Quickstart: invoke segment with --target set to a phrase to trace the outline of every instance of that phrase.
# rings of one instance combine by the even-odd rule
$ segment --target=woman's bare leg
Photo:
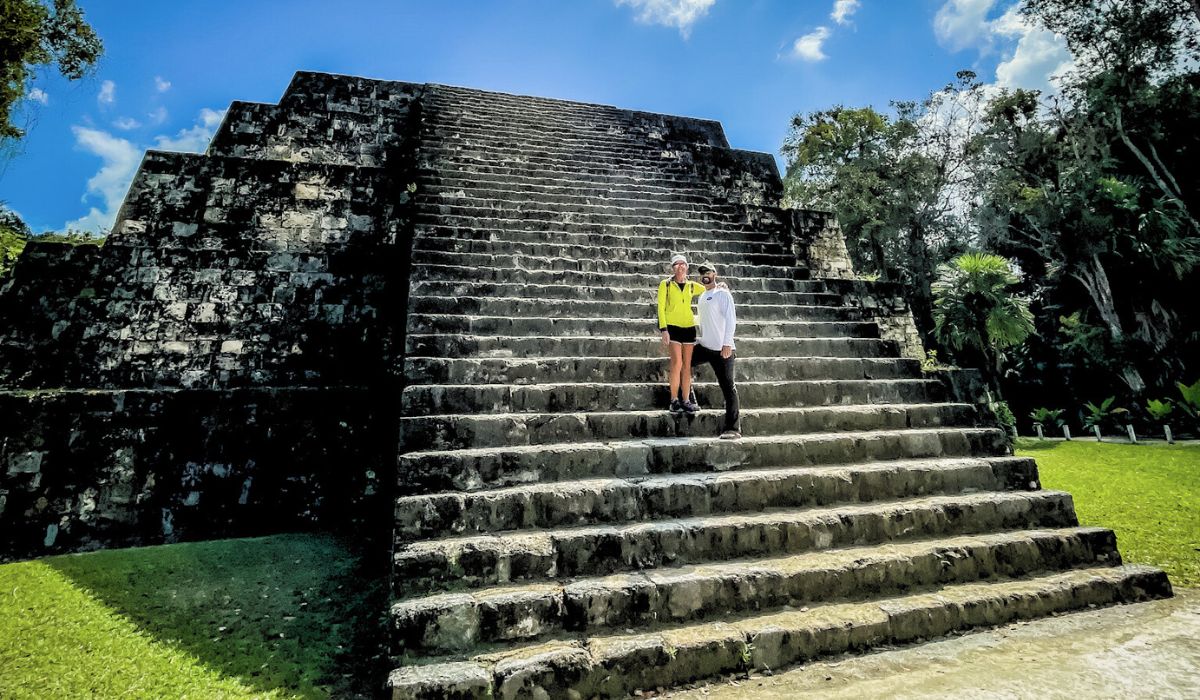
[[[678,397],[680,387],[682,370],[683,366],[682,354],[684,346],[678,343],[671,343],[669,347],[670,356],[669,375],[670,396],[672,400]]]
[[[690,344],[680,346],[682,350],[681,357],[681,387],[682,401],[686,402],[690,400],[692,380],[692,374],[691,363],[694,346]]]

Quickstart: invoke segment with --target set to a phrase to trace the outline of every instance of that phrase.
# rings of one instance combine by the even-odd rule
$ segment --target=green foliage
[[[1004,426],[1010,429],[1016,427],[1016,418],[1007,401],[996,401],[989,404],[998,421]]]
[[[1112,408],[1116,396],[1110,396],[1102,401],[1099,405],[1089,402],[1085,403],[1084,407],[1086,411],[1083,421],[1084,428],[1103,427],[1108,425],[1119,415],[1127,414],[1128,410],[1124,408]]]
[[[949,365],[944,364],[939,361],[937,350],[930,349],[926,350],[925,357],[921,362],[920,366],[922,373],[930,373],[949,368]]]
[[[970,349],[984,357],[985,375],[994,382],[999,373],[1003,350],[1023,343],[1035,330],[1028,299],[1016,294],[1012,287],[1019,281],[1006,259],[989,253],[966,253],[955,258],[950,264],[939,266],[937,279],[932,286],[934,298],[934,332],[939,341],[955,350]]]
[[[1200,379],[1188,386],[1182,382],[1176,382],[1176,386],[1181,396],[1181,401],[1177,404],[1185,414],[1194,419],[1200,420]]]
[[[71,80],[80,79],[95,65],[103,50],[102,43],[85,19],[73,0],[1,0],[0,5],[0,52],[0,140],[22,138],[24,131],[12,123],[13,108],[26,94],[31,80],[39,68],[53,66],[65,77]]]
[[[1044,407],[1040,407],[1031,412],[1029,416],[1035,424],[1045,427],[1051,426],[1062,427],[1066,423],[1061,417],[1065,409],[1049,409]]]
[[[0,565],[0,697],[37,699],[53,697],[236,698],[314,698],[355,696],[367,689],[350,687],[372,672],[378,612],[387,605],[383,571],[364,571],[359,557],[328,536],[286,535],[108,551]]]
[[[932,299],[930,287],[937,264],[965,248],[966,222],[955,203],[975,147],[961,136],[963,123],[975,124],[985,92],[971,71],[960,71],[955,82],[919,101],[896,101],[891,104],[893,114],[884,114],[871,107],[835,107],[794,117],[782,150],[788,162],[785,186],[789,204],[835,211],[858,271],[905,284],[919,329],[932,326]]]
[[[12,211],[0,205],[0,279],[10,270],[24,248],[30,235],[30,231],[23,221]]]
[[[1169,400],[1162,400],[1152,399],[1147,401],[1146,406],[1147,413],[1157,422],[1161,423],[1166,421],[1174,411],[1174,404]]]
[[[72,245],[102,245],[106,237],[86,232],[72,230],[62,233],[49,232],[41,234],[34,234],[15,212],[0,203],[0,279],[9,272],[26,246],[31,241],[61,243]]]
[[[1195,517],[1200,510],[1200,446],[1145,444],[1134,445],[1073,441],[1043,441],[1019,439],[1016,446],[1017,455],[1037,458],[1042,485],[1046,488],[1071,492],[1081,525],[1110,527],[1115,530],[1125,562],[1151,565],[1163,568],[1176,586],[1200,586],[1200,518]]]

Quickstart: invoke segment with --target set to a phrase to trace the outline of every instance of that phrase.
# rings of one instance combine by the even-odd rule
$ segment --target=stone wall
[[[389,396],[362,389],[271,389],[225,390],[117,390],[0,392],[0,425],[4,426],[0,455],[0,557],[21,557],[118,545],[145,544],[313,529],[388,533],[390,481],[397,425]]]
[[[799,259],[804,260],[815,278],[854,279],[855,275],[852,262],[845,244],[845,240],[835,215],[830,212],[811,210],[789,210],[792,218],[791,225],[794,249]]]
[[[378,532],[388,532],[386,492],[394,467],[399,381],[394,372],[402,350],[411,245],[412,174],[422,86],[299,72],[279,105],[234,103],[205,155],[148,152],[103,247],[32,243],[0,290],[0,553],[23,556],[87,548],[354,525],[375,515],[384,518]]]
[[[860,309],[865,320],[873,321],[879,325],[881,338],[896,342],[902,356],[923,361],[926,357],[923,340],[907,305],[902,286],[898,283],[850,279],[826,278],[824,282],[831,292],[841,295],[844,305]]]

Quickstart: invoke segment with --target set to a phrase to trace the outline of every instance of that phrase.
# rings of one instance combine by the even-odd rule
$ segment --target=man
[[[725,414],[720,439],[737,439],[741,437],[739,429],[739,401],[733,378],[734,374],[736,314],[732,295],[724,284],[718,286],[716,267],[710,261],[699,265],[700,280],[706,291],[700,295],[698,306],[700,335],[693,354],[693,365],[708,363],[713,369],[724,398]]]

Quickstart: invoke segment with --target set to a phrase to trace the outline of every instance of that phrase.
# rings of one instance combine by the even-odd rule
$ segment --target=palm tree
[[[1034,332],[1033,317],[1027,300],[1008,289],[1019,281],[1007,259],[994,254],[978,252],[964,254],[938,267],[937,281],[933,282],[935,334],[939,341],[957,352],[965,350],[980,354],[985,379],[997,390],[1003,349],[1020,345]]]

